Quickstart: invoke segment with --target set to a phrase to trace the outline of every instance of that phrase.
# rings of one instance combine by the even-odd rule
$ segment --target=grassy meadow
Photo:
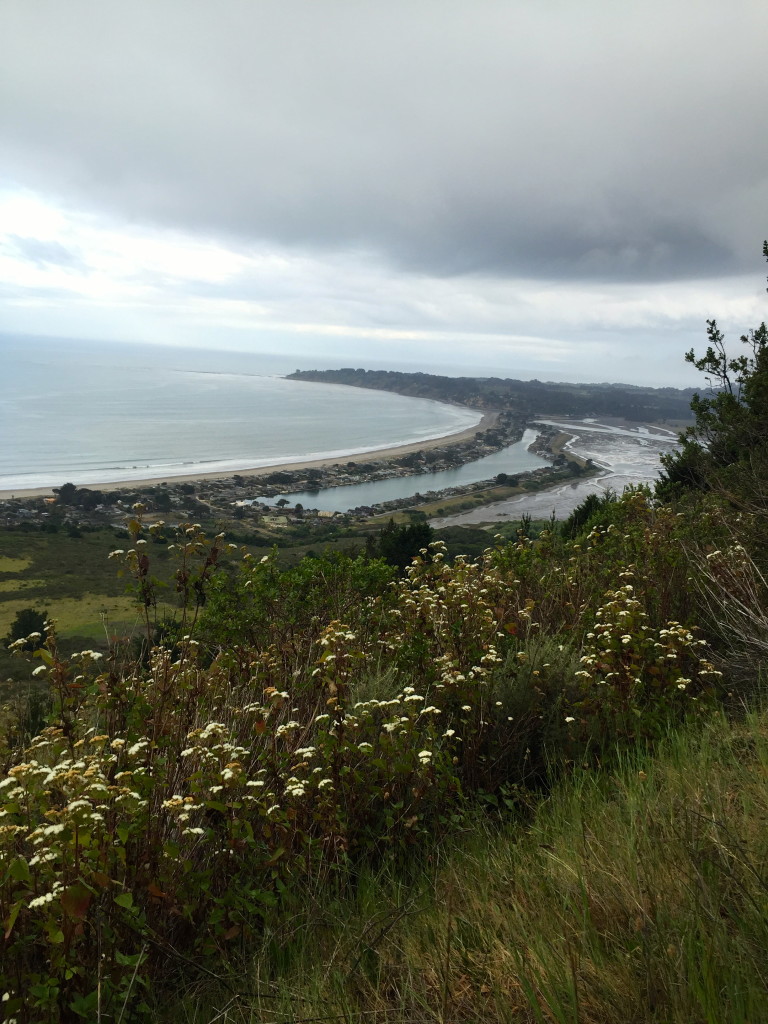
[[[107,648],[112,636],[133,634],[139,622],[136,598],[130,591],[128,580],[118,576],[108,558],[109,552],[126,542],[126,532],[107,529],[80,532],[80,536],[70,536],[64,531],[54,533],[0,529],[0,636],[6,636],[19,610],[30,608],[46,613],[56,621],[62,643],[73,642]],[[11,658],[3,646],[0,650],[0,679],[22,680],[30,675],[28,667]],[[171,569],[159,557],[156,571],[167,585],[171,580]],[[169,586],[166,606],[170,613],[175,602]],[[167,609],[161,605],[161,615]]]

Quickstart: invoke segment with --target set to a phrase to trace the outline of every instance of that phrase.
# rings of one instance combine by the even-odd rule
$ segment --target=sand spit
[[[485,413],[478,424],[464,430],[428,440],[347,455],[338,455],[323,459],[289,462],[238,470],[237,476],[259,477],[281,471],[294,472],[352,462],[356,463],[394,459],[417,452],[422,452],[471,440],[478,433],[493,428],[497,423],[499,415],[496,411]],[[235,473],[212,472],[157,476],[135,479],[78,485],[89,489],[116,490],[123,488],[139,488],[167,482],[170,486],[190,482],[233,479]],[[53,495],[52,487],[0,490],[0,499],[31,497],[47,497]]]

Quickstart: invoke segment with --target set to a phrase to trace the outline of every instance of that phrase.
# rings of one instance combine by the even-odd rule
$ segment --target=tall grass
[[[686,1024],[751,1024],[768,1019],[768,714],[761,710],[734,724],[721,717],[669,736],[656,754],[624,753],[611,773],[583,770],[555,788],[526,829],[497,833],[482,828],[447,855],[437,852],[431,864],[410,883],[382,874],[365,876],[353,896],[320,901],[296,913],[288,930],[267,936],[246,979],[212,998],[210,986],[188,994],[168,1020],[268,1022],[326,1020],[398,1022],[469,1021],[562,1024],[614,1024],[618,1022]]]

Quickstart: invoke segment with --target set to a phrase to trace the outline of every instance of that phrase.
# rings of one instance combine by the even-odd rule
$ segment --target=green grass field
[[[139,609],[127,579],[118,577],[115,563],[108,560],[109,552],[128,543],[116,530],[103,529],[73,537],[63,533],[49,533],[0,529],[0,638],[6,636],[18,612],[26,608],[34,608],[55,621],[62,641],[69,646],[76,641],[79,646],[104,647],[112,635],[130,635],[140,626]],[[22,680],[29,677],[30,663],[12,657],[4,646],[0,646],[0,679]],[[152,572],[167,584],[170,579],[173,566],[164,547],[151,546]],[[174,609],[173,592],[169,587],[165,603],[161,599],[158,610],[161,615]]]

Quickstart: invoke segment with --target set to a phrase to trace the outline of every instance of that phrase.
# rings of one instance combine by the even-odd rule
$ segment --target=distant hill
[[[298,370],[289,375],[289,379],[330,383],[394,392],[405,395],[450,402],[480,409],[511,409],[527,418],[548,415],[565,415],[579,417],[620,417],[628,420],[661,422],[691,420],[690,403],[697,389],[654,388],[620,384],[588,384],[544,382],[537,380],[526,381],[493,377],[452,377],[420,373],[342,368],[337,370]]]

